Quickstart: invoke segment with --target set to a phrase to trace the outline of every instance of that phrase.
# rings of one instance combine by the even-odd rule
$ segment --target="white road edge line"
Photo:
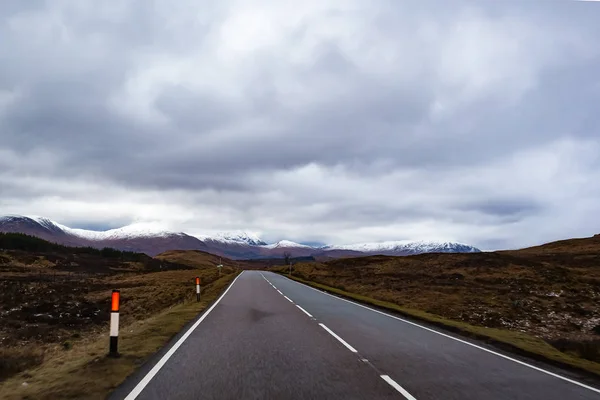
[[[443,333],[407,320],[383,312],[363,305],[355,302],[338,297],[285,277],[283,277],[290,281],[300,285],[304,286],[317,292],[331,297],[369,310],[406,323],[434,333],[462,343],[467,345],[484,351],[497,356],[514,362],[554,377],[571,383],[600,394],[600,390],[566,377],[554,373],[524,362],[494,351],[469,342]]]
[[[283,295],[283,293],[279,290],[276,291]]]
[[[282,296],[284,297],[289,301],[293,303],[293,301],[288,297],[284,295]]]
[[[233,281],[221,296],[216,301],[188,330],[169,350],[154,366],[125,398],[125,400],[135,400],[143,390],[169,359],[198,326],[210,313],[214,309],[233,286],[237,280],[245,271],[242,271]]]
[[[313,318],[313,316],[300,306],[296,304],[297,307],[307,315],[311,318]]]
[[[410,393],[400,386],[400,385],[387,375],[381,375],[381,378],[385,381],[391,386],[403,395],[406,399],[411,400],[415,400],[417,399],[410,394]]]
[[[334,337],[352,352],[357,353],[357,350],[355,349],[349,344],[336,334],[332,331],[326,326],[322,323],[319,323],[319,325]]]

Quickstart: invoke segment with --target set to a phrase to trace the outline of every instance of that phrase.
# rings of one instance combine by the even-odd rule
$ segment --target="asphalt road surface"
[[[112,394],[111,399],[145,400],[190,399],[414,399],[422,400],[441,399],[480,400],[484,399],[551,400],[600,399],[600,389],[570,377],[568,372],[533,365],[474,342],[465,340],[326,294],[273,273],[253,271],[244,271],[219,300],[152,360],[129,379]]]

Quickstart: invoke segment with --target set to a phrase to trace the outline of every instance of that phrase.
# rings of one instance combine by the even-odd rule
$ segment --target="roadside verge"
[[[156,352],[166,344],[190,321],[197,317],[219,297],[240,272],[235,272],[224,276],[212,282],[204,288],[201,302],[191,301],[168,308],[147,319],[136,321],[120,328],[122,333],[119,345],[120,358],[107,357],[108,343],[108,332],[99,335],[63,354],[53,357],[39,367],[26,371],[1,383],[0,388],[0,398],[8,400],[17,399],[46,399],[69,398],[103,399]]]

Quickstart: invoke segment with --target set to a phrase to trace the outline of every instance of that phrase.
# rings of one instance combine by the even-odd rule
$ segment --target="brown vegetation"
[[[209,269],[211,267],[216,268],[219,263],[226,267],[238,269],[239,268],[243,269],[247,267],[248,263],[244,261],[238,261],[232,260],[198,250],[170,250],[156,256],[156,259],[188,266],[195,268],[198,266],[202,266]]]
[[[417,310],[470,325],[523,333],[542,339],[561,351],[596,363],[600,362],[600,309],[597,304],[600,299],[600,236],[562,241],[524,250],[466,254],[427,254],[405,257],[393,257],[381,256],[336,260],[320,263],[302,263],[294,266],[294,275],[306,280],[319,283],[348,292],[391,303],[412,310]]]
[[[211,255],[196,256],[193,261],[178,263],[169,260],[169,254],[156,260],[145,256],[139,261],[127,261],[90,254],[38,253],[11,250],[0,252],[0,398],[47,398],[78,397],[86,393],[86,398],[101,398],[143,362],[145,358],[160,348],[190,320],[212,301],[237,274],[237,269],[226,259],[220,277]],[[123,357],[116,359],[107,358],[109,307],[111,289],[121,289],[121,324],[120,347]],[[203,290],[202,302],[196,303],[194,281],[195,276],[201,277]],[[92,385],[96,373],[105,375]]]

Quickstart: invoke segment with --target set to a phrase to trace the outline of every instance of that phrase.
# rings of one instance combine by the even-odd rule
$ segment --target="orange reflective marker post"
[[[197,302],[201,301],[200,300],[200,278],[198,277],[196,277],[196,288]]]
[[[120,292],[119,290],[113,290],[112,293],[111,306],[110,329],[110,338],[109,355],[114,356],[118,356],[118,343],[119,321]]]

